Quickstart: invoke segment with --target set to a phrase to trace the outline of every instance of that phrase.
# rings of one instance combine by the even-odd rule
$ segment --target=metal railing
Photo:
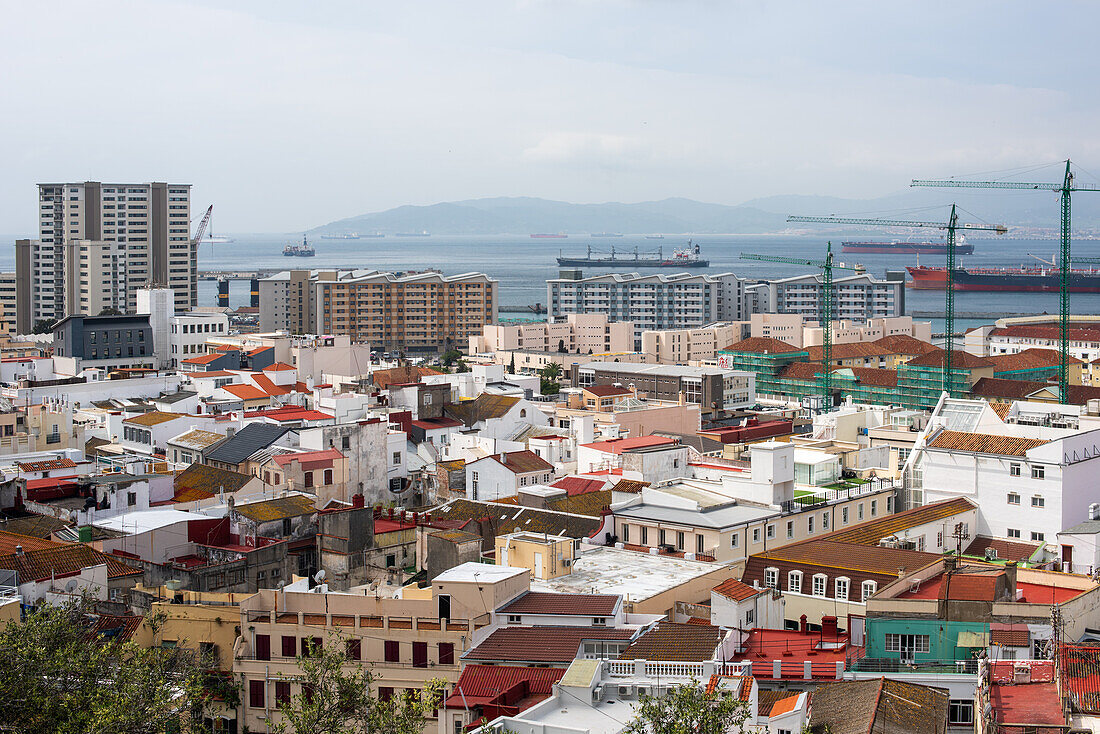
[[[850,663],[849,669],[854,672],[891,673],[949,673],[973,675],[978,672],[978,659],[961,660],[933,659],[908,661],[897,658],[861,658]]]

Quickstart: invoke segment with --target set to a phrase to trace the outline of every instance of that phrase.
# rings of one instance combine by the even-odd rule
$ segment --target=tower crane
[[[902,220],[875,218],[860,218],[825,216],[789,216],[787,222],[809,222],[900,227],[921,227],[947,230],[947,253],[945,294],[945,332],[946,336],[941,388],[951,394],[954,332],[954,285],[956,230],[992,231],[998,234],[1005,234],[1008,228],[1002,225],[959,223],[956,204],[952,204],[947,222]]]
[[[834,294],[833,273],[835,269],[863,272],[864,268],[839,265],[834,265],[831,242],[828,242],[825,260],[819,260],[755,254],[751,253],[741,253],[740,259],[809,266],[822,270],[823,278],[822,316],[823,334],[823,373],[821,383],[823,394],[822,411],[828,411],[832,404],[831,379],[831,322],[833,318],[833,300]]]
[[[196,248],[200,245],[208,227],[212,214],[213,205],[211,204],[204,213],[197,229],[194,241]]]
[[[1100,185],[1076,183],[1070,160],[1067,159],[1062,183],[1041,183],[1006,181],[970,181],[953,179],[939,180],[913,179],[910,186],[919,187],[1010,189],[1053,191],[1059,192],[1061,217],[1060,226],[1060,351],[1059,380],[1060,398],[1063,402],[1067,399],[1068,377],[1067,357],[1068,345],[1068,327],[1070,304],[1070,291],[1069,287],[1071,254],[1071,194],[1075,191],[1100,191]]]

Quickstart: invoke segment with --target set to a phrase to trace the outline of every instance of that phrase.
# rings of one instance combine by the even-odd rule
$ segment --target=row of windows
[[[1021,505],[1021,494],[1014,492],[1009,492],[1007,495],[1007,503],[1010,505]],[[1045,498],[1040,495],[1035,495],[1031,497],[1031,506],[1037,508],[1045,507]]]
[[[1045,479],[1045,466],[1041,465],[1031,465],[1030,470],[1031,478],[1040,480]],[[1010,463],[1009,470],[1010,476],[1019,477],[1022,475],[1022,464],[1013,462],[1015,463]]]
[[[1045,533],[1042,532],[1030,531],[1030,540],[1037,542],[1045,542]],[[1022,536],[1020,529],[1008,528],[1006,532],[1007,537],[1011,539],[1020,539]]]
[[[845,601],[850,600],[851,582],[850,578],[841,576],[833,579],[833,599]],[[788,571],[787,578],[786,591],[799,594],[803,593],[803,572],[798,570]],[[816,574],[812,577],[811,592],[812,596],[823,597],[827,596],[828,578],[827,574]],[[764,581],[766,587],[779,590],[779,568],[770,567],[765,570]],[[872,580],[867,580],[862,583],[858,601],[865,603],[877,590],[877,583]]]
[[[665,546],[674,545],[677,551],[688,551],[687,538],[689,534],[684,531],[672,531],[660,527],[656,535],[657,546]],[[648,546],[650,538],[650,528],[645,525],[638,525],[640,546]],[[702,554],[706,552],[704,534],[695,534],[695,553]],[[624,523],[621,527],[622,543],[630,543],[630,525]],[[670,538],[670,532],[675,540],[674,544],[669,542]]]

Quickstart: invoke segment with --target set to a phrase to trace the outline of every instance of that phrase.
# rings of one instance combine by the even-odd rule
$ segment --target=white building
[[[872,318],[865,321],[851,321],[839,320],[831,322],[831,340],[834,345],[838,344],[868,342],[895,335],[911,336],[925,342],[932,342],[931,321],[914,321],[909,315],[883,318]],[[748,336],[775,338],[800,348],[819,346],[823,343],[823,329],[818,319],[801,314],[777,313],[755,313],[750,316]]]
[[[965,336],[965,351],[978,356],[991,356],[1005,354],[1014,354],[1033,348],[1060,350],[1061,338],[1060,327],[1057,317],[1047,316],[1031,316],[998,319],[994,324],[971,329]],[[1070,315],[1070,324],[1068,332],[1069,346],[1068,354],[1087,363],[1100,359],[1100,317],[1084,315]]]
[[[740,341],[748,336],[748,323],[742,322],[720,322],[693,329],[677,329],[646,331],[642,333],[641,352],[656,362],[664,364],[680,364],[715,359],[719,351],[729,345]]]
[[[524,450],[494,454],[472,461],[468,461],[465,466],[467,498],[474,500],[492,500],[508,497],[514,497],[522,488],[542,484],[547,484],[553,479],[554,467],[549,463],[532,452]]]
[[[1032,542],[1055,543],[1059,533],[1089,519],[1090,507],[1097,500],[1095,477],[1100,470],[1100,428],[1095,423],[1064,412],[1073,406],[1022,404],[1029,409],[1021,412],[1019,404],[1013,404],[1002,416],[983,400],[950,399],[942,397],[905,467],[910,506],[957,497],[968,497],[980,507],[977,534]]]
[[[213,336],[224,336],[229,331],[229,319],[225,313],[215,312],[200,312],[196,311],[174,315],[170,321],[168,362],[173,368],[183,359],[206,353],[206,341]]]
[[[866,273],[834,278],[834,297],[833,306],[836,319],[863,322],[871,319],[902,316],[905,312],[905,271],[888,271],[885,279],[877,279]],[[745,287],[746,299],[750,304],[752,313],[796,314],[819,319],[823,313],[823,276],[818,273],[750,284]]]
[[[749,630],[757,627],[767,629],[784,629],[784,602],[783,595],[775,589],[755,588],[736,579],[730,579],[712,589],[710,622],[713,626]]]
[[[731,273],[713,275],[684,273],[669,275],[664,274],[612,273],[583,278],[580,271],[561,271],[564,277],[548,280],[548,314],[554,319],[573,314],[604,314],[609,321],[630,322],[634,324],[634,349],[640,348],[643,331],[651,330],[697,328],[716,321],[736,321],[744,318],[743,302],[744,280]]]

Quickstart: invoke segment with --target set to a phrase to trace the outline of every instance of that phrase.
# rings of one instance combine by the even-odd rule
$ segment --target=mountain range
[[[926,189],[907,189],[875,199],[848,199],[824,196],[782,195],[755,199],[736,205],[706,203],[684,198],[632,203],[577,204],[531,197],[503,197],[466,200],[419,206],[408,205],[334,221],[310,230],[309,234],[429,232],[442,235],[472,235],[550,233],[579,234],[606,232],[629,234],[661,233],[748,234],[812,231],[830,226],[786,222],[787,214],[856,216],[939,221],[946,218],[946,204],[954,200],[962,207],[960,222],[994,222],[1032,229],[1057,229],[1059,212],[1057,196],[1050,192],[947,191]],[[1100,232],[1100,197],[1084,193],[1074,199],[1074,232]]]

